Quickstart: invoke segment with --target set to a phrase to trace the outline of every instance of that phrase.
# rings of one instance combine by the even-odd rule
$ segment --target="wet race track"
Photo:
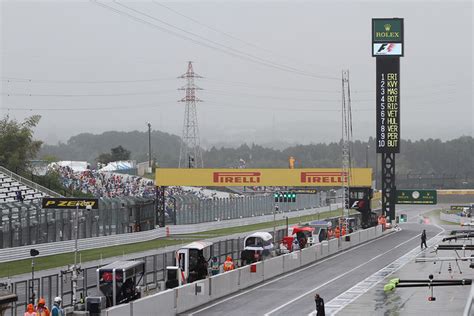
[[[427,278],[429,273],[438,272],[437,266],[433,267],[433,263],[414,263],[414,257],[422,255],[435,256],[426,251],[420,252],[420,235],[422,230],[426,228],[429,246],[439,241],[444,228],[434,224],[421,224],[418,214],[429,211],[429,207],[414,207],[404,207],[409,219],[408,223],[401,224],[402,230],[382,237],[289,273],[254,287],[239,292],[186,313],[187,315],[314,315],[315,308],[314,294],[318,292],[325,301],[327,314],[354,315],[364,315],[397,314],[402,311],[408,312],[412,310],[422,314],[435,305],[426,305],[429,294],[426,288],[399,289],[391,293],[383,293],[383,286],[387,280],[396,276],[415,278]],[[435,290],[449,298],[451,303],[457,300],[461,314],[469,291],[469,286]],[[418,301],[410,297],[422,297],[421,307],[416,307]],[[463,269],[466,275],[471,272],[467,269]],[[440,275],[446,277],[447,270]],[[448,310],[453,310],[452,305]]]

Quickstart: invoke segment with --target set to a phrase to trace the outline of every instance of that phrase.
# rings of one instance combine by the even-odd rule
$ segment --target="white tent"
[[[75,172],[81,172],[85,171],[89,169],[89,163],[86,161],[57,161],[59,162],[54,162],[49,165],[49,167],[53,167],[57,166],[66,167],[66,166],[70,168]]]
[[[98,170],[101,171],[108,171],[108,172],[120,170],[127,170],[132,169],[136,167],[136,162],[134,161],[114,161],[116,162],[111,162],[109,163],[104,167]]]

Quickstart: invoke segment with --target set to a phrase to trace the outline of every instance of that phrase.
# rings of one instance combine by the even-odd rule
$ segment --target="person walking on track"
[[[423,231],[421,235],[421,248],[423,251],[423,247],[428,248],[426,242],[427,237],[426,234],[426,230],[423,230]]]
[[[325,316],[325,312],[324,301],[320,296],[319,294],[315,294],[316,314],[318,316]]]

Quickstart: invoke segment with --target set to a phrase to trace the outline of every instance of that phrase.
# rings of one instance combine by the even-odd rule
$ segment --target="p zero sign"
[[[52,198],[46,197],[42,199],[42,209],[74,209],[78,208],[81,209],[85,209],[88,205],[93,209],[98,209],[98,199],[84,198]]]
[[[156,170],[155,180],[156,186],[278,186],[301,187],[336,186],[341,186],[344,180],[348,178],[352,186],[371,186],[371,180],[372,169],[368,168],[352,168],[349,175],[343,173],[341,169],[331,168],[322,169],[318,168],[296,169],[198,169],[160,168]]]

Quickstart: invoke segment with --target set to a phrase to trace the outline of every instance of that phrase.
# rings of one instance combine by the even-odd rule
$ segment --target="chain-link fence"
[[[40,200],[25,202],[12,202],[0,204],[0,211],[2,216],[0,220],[0,249],[51,242],[69,240],[74,239],[74,216],[75,210],[53,209],[42,209]],[[251,217],[272,214],[275,209],[275,204],[273,194],[227,198],[201,199],[192,194],[167,197],[165,213],[167,224],[190,224]],[[79,210],[79,238],[85,238],[112,235],[153,229],[156,225],[156,208],[155,201],[147,198],[129,197],[125,198],[103,198],[99,200],[99,208],[95,210]],[[288,203],[279,203],[279,211],[298,210],[325,206],[330,199],[324,191],[316,194],[298,194],[296,202]]]
[[[168,223],[184,224],[192,224],[232,219],[252,217],[263,215],[273,214],[276,205],[273,194],[266,195],[239,197],[228,198],[200,199],[192,195],[175,196],[175,208],[171,207],[167,202],[166,217]],[[290,203],[278,203],[279,211],[286,211],[320,207],[326,205],[327,200],[327,196],[325,192],[314,194],[298,194],[296,202]]]
[[[74,235],[73,231],[74,227],[73,222],[75,210],[53,209],[42,209],[40,200],[28,202],[20,202],[0,203],[0,210],[1,215],[0,224],[0,249],[21,246],[67,240],[73,239]],[[135,231],[149,230],[155,228],[155,205],[153,199],[139,198],[108,198],[99,200],[99,208],[95,210],[79,210],[79,238],[95,237]]]

